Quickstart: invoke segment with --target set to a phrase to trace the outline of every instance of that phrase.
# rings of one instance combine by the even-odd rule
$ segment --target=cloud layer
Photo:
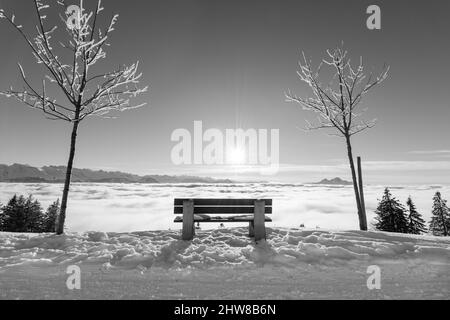
[[[311,228],[344,229],[358,229],[358,222],[351,185],[343,187],[296,184],[259,184],[255,183],[223,184],[97,184],[81,183],[72,185],[67,218],[67,225],[70,231],[88,231],[92,230],[124,232],[146,230],[180,229],[181,225],[173,223],[173,199],[177,197],[200,198],[274,198],[272,227],[298,227],[301,223]],[[0,183],[0,202],[4,204],[15,194],[31,194],[41,202],[45,207],[61,196],[63,186],[56,184],[24,184]],[[391,188],[392,194],[404,203],[410,194],[427,222],[429,221],[433,194],[439,189],[446,199],[450,199],[450,186],[423,186],[395,186]],[[367,213],[369,222],[373,220],[377,201],[382,195],[384,186],[367,186],[365,190]],[[204,224],[201,228],[216,228],[216,224]]]

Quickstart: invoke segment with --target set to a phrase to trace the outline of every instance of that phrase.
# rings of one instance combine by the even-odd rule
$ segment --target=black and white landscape
[[[4,0],[0,2],[0,160],[0,299],[275,299],[450,299],[450,151],[449,62],[450,3],[446,1],[336,1],[197,0],[175,1]],[[194,199],[236,199],[239,203],[252,200],[238,209],[215,205],[204,213]],[[226,210],[246,213],[233,220],[212,220],[212,214]],[[261,207],[258,199],[271,199],[271,205],[265,202]]]

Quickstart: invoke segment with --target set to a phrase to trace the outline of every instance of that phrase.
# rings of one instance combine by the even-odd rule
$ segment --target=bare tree
[[[362,99],[370,90],[384,81],[388,74],[389,66],[384,66],[382,71],[376,76],[365,73],[362,57],[356,69],[352,66],[345,50],[341,46],[331,51],[327,50],[328,57],[314,69],[310,60],[308,61],[303,52],[303,62],[299,62],[299,69],[297,73],[301,81],[305,82],[313,90],[313,97],[307,98],[302,98],[288,91],[285,95],[286,101],[298,103],[305,110],[312,111],[318,114],[318,121],[315,125],[307,121],[307,130],[324,129],[331,129],[336,132],[330,134],[344,138],[347,146],[347,153],[351,171],[358,213],[360,229],[367,230],[367,221],[364,209],[361,202],[361,192],[358,186],[351,141],[352,136],[373,127],[376,120],[366,122],[361,117],[363,111],[358,111],[358,107]],[[329,83],[324,86],[319,79],[323,64],[330,67],[334,75]]]
[[[105,47],[109,46],[109,38],[119,16],[113,14],[105,28],[98,28],[100,21],[100,14],[104,9],[99,0],[96,9],[92,12],[87,11],[83,5],[83,0],[79,1],[79,6],[72,5],[67,8],[63,0],[56,3],[64,9],[64,14],[59,16],[63,27],[60,33],[57,24],[45,23],[49,20],[45,12],[51,7],[42,0],[33,0],[38,22],[35,36],[31,36],[25,33],[22,26],[15,22],[15,14],[8,14],[0,8],[0,19],[6,20],[19,34],[24,40],[34,56],[38,64],[43,66],[42,82],[39,89],[33,86],[19,63],[20,75],[25,85],[21,90],[10,89],[0,93],[6,96],[14,98],[28,107],[42,111],[48,119],[68,121],[72,126],[69,155],[60,212],[56,229],[56,234],[63,234],[66,211],[78,129],[81,121],[91,116],[107,117],[106,115],[112,111],[124,111],[144,105],[132,105],[129,100],[146,91],[147,87],[139,88],[138,84],[142,74],[138,72],[138,62],[128,66],[123,66],[108,72],[93,72],[93,66],[101,60],[106,58]],[[62,102],[54,98],[56,93],[50,94],[49,86],[56,88],[63,96]],[[61,41],[53,41],[57,36]],[[57,54],[56,46],[61,50]]]

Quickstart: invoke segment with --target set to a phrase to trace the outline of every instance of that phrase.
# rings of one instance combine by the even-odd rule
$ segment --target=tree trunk
[[[64,227],[65,221],[68,196],[70,186],[72,169],[73,167],[73,163],[75,152],[76,140],[77,136],[77,132],[79,124],[79,121],[74,121],[73,126],[71,137],[71,141],[70,148],[69,158],[66,170],[66,174],[64,186],[62,199],[60,211],[57,221],[56,232],[59,235],[64,233]]]
[[[442,205],[441,212],[441,216],[443,227],[443,234],[444,236],[448,236],[449,234],[447,226],[447,222],[445,216],[445,201],[442,201],[441,207]]]
[[[359,192],[357,180],[355,167],[353,157],[351,144],[350,137],[346,135],[346,141],[350,166],[351,169],[352,179],[355,195],[358,213],[360,230],[362,230],[366,231],[367,229],[367,224],[365,215],[363,215],[360,198],[360,194]]]
[[[367,229],[367,225],[366,212],[365,205],[364,192],[363,188],[364,188],[363,184],[362,171],[361,161],[361,157],[357,157],[358,177],[359,188],[362,216],[364,219],[364,223],[366,226]]]

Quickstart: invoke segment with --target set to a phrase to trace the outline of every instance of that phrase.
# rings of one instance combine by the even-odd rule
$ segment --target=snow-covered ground
[[[353,231],[335,231],[357,229],[358,224],[352,188],[348,186],[328,186],[293,184],[99,184],[80,183],[72,186],[67,220],[68,232],[65,236],[0,233],[0,298],[94,299],[99,298],[152,298],[248,299],[273,298],[278,299],[363,298],[450,299],[450,238]],[[200,231],[192,242],[179,241],[181,224],[174,224],[173,201],[174,197],[219,198],[273,198],[273,223],[268,223],[268,241],[255,244],[247,236],[247,229],[241,224],[226,224],[227,229],[218,229],[216,224],[202,224],[201,228],[213,228]],[[15,194],[33,194],[45,207],[61,195],[61,184],[40,184],[0,183],[0,202],[4,204]],[[450,186],[416,186],[392,186],[391,192],[403,203],[410,194],[427,222],[430,217],[432,195],[439,189],[445,198],[450,197]],[[368,221],[373,219],[377,201],[381,196],[385,186],[367,186],[365,190]],[[66,267],[75,264],[81,267],[81,290],[70,291],[66,286]],[[381,273],[381,289],[369,290],[366,283],[369,276],[366,269],[372,265],[380,266]],[[304,223],[308,229],[294,229]],[[88,230],[112,231],[106,233]]]
[[[177,197],[186,198],[273,198],[273,223],[268,225],[275,227],[299,227],[301,223],[310,228],[320,227],[346,230],[359,228],[353,190],[351,186],[327,186],[319,185],[260,183],[218,184],[108,184],[77,183],[71,186],[66,224],[70,231],[82,232],[93,230],[120,232],[128,232],[140,230],[162,230],[180,228],[178,224],[173,223],[173,199]],[[450,200],[450,186],[410,185],[412,186],[391,186],[391,192],[404,204],[410,194],[427,223],[430,219],[433,194],[439,190],[445,199]],[[4,204],[15,194],[31,194],[46,207],[52,202],[61,197],[62,184],[42,184],[0,183],[0,202]],[[365,189],[366,206],[369,223],[374,219],[374,212],[385,186],[367,185]],[[201,226],[215,228],[215,223]]]
[[[269,228],[267,240],[256,244],[247,236],[247,227],[198,231],[192,242],[180,241],[180,231],[153,231],[126,233],[105,233],[101,232],[71,233],[62,236],[0,233],[0,299],[135,299],[183,299],[187,298],[200,299],[318,299],[325,298],[348,299],[450,299],[450,238],[426,236],[418,236],[378,232],[340,231],[305,229]],[[81,289],[72,291],[67,288],[66,281],[69,276],[66,272],[67,267],[76,264],[81,268]],[[381,289],[369,290],[367,286],[367,267],[375,264],[381,269]]]

